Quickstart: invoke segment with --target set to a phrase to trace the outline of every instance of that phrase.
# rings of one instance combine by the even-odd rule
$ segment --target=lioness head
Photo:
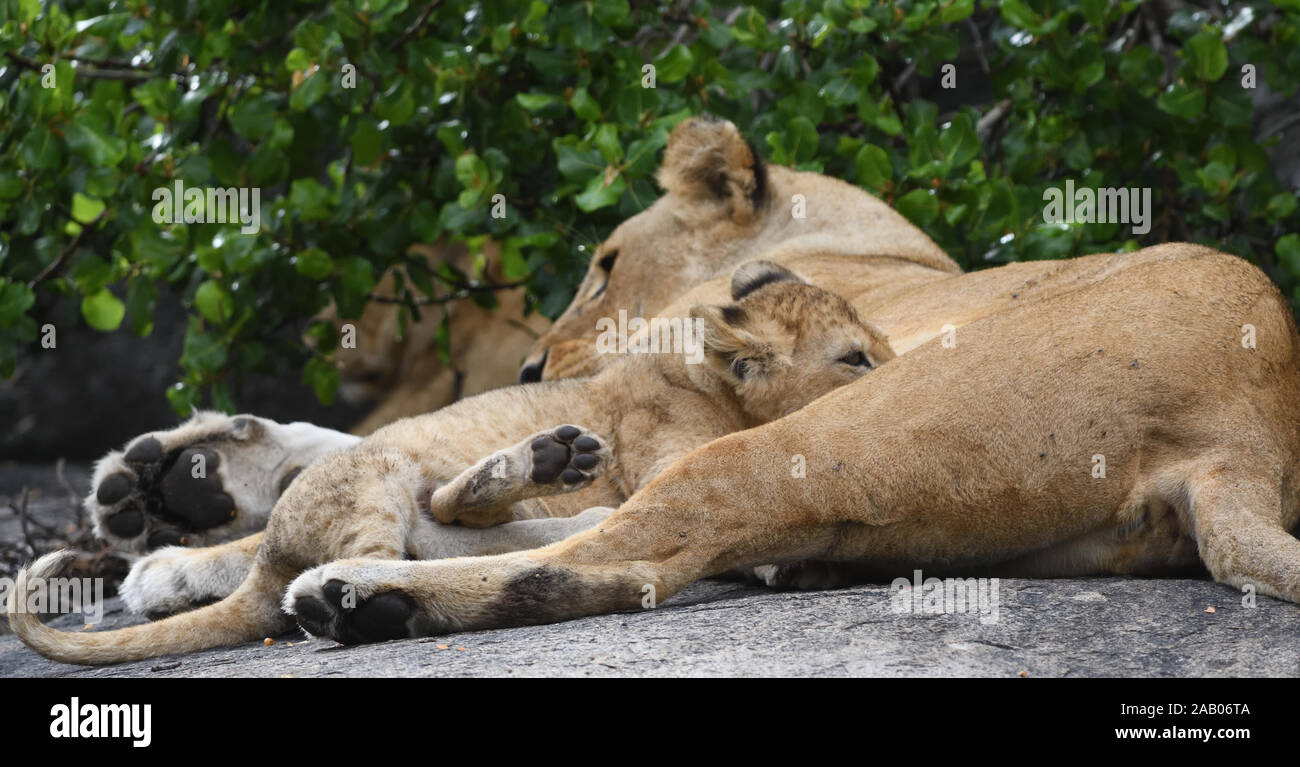
[[[568,308],[534,345],[520,373],[520,382],[590,375],[608,358],[596,353],[597,321],[626,311],[629,316],[652,317],[693,286],[728,273],[742,262],[769,257],[777,249],[858,255],[885,255],[956,273],[958,267],[927,236],[883,202],[855,186],[818,174],[767,165],[732,123],[698,116],[676,125],[669,139],[657,178],[665,194],[650,207],[620,225],[595,252],[586,275]]]
[[[729,384],[750,416],[763,422],[785,416],[835,388],[850,383],[895,355],[881,330],[860,319],[853,307],[841,297],[811,284],[785,268],[769,262],[757,261],[742,265],[733,275],[730,288],[734,303],[726,305],[698,305],[690,309],[690,316],[700,322],[704,356],[711,370]]]

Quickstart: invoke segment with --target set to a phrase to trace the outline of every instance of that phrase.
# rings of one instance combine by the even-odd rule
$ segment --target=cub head
[[[723,305],[697,305],[690,310],[690,316],[699,321],[704,357],[711,370],[734,390],[745,411],[760,422],[772,421],[796,410],[837,387],[850,383],[895,356],[882,331],[859,318],[853,307],[839,296],[810,284],[789,270],[770,262],[754,261],[740,266],[733,275],[730,289],[734,303]]]

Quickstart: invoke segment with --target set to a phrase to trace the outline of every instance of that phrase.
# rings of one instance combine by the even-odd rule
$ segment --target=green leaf
[[[599,105],[589,94],[586,87],[580,87],[575,90],[569,104],[575,114],[580,118],[594,122],[600,120],[602,113]]]
[[[105,209],[105,203],[101,200],[89,197],[78,192],[73,195],[72,210],[72,217],[77,221],[83,224],[91,224]]]
[[[82,298],[81,305],[81,312],[89,326],[97,330],[108,332],[115,330],[119,327],[125,314],[125,304],[106,288],[102,288],[96,293]]]
[[[1198,117],[1204,110],[1206,101],[1204,92],[1197,88],[1174,84],[1157,98],[1157,105],[1160,110],[1173,115],[1187,119]]]
[[[363,167],[373,164],[380,156],[385,146],[385,138],[374,119],[368,116],[360,116],[350,142],[354,154],[353,158],[355,163]]]
[[[663,55],[654,62],[656,69],[656,77],[658,82],[671,83],[677,82],[685,78],[691,71],[694,64],[694,58],[688,47],[681,45],[675,45],[667,50]]]
[[[7,328],[17,325],[26,312],[35,302],[35,295],[25,284],[12,282],[0,276],[0,328]]]
[[[788,126],[786,136],[786,146],[793,160],[797,162],[810,159],[816,154],[818,142],[818,135],[816,127],[808,117],[798,116],[791,120]]]
[[[940,21],[945,24],[948,24],[964,20],[972,15],[974,11],[974,0],[953,0],[940,8]]]
[[[887,152],[880,147],[870,144],[864,144],[858,152],[855,161],[858,182],[876,190],[882,190],[891,179],[893,171]]]
[[[1219,80],[1223,75],[1228,65],[1228,56],[1227,49],[1222,40],[1217,35],[1207,31],[1203,31],[1189,39],[1184,46],[1185,54],[1200,79],[1213,82]]]
[[[923,189],[915,189],[898,199],[895,204],[898,211],[918,226],[923,227],[928,226],[938,216],[939,206],[937,198],[928,191]]]
[[[322,249],[313,247],[302,250],[295,257],[295,268],[298,273],[314,280],[321,280],[327,277],[332,272],[334,264],[329,254]]]
[[[1281,263],[1293,277],[1300,278],[1300,234],[1291,233],[1280,237],[1275,246],[1275,251]]]
[[[214,280],[207,280],[200,285],[195,294],[194,303],[201,316],[210,322],[220,325],[228,321],[233,314],[234,308],[233,298],[225,288]]]
[[[295,179],[291,185],[289,197],[289,204],[297,210],[299,217],[305,220],[321,220],[327,218],[330,212],[329,199],[329,191],[313,178]]]
[[[525,109],[531,112],[534,112],[553,104],[559,103],[559,99],[552,95],[546,94],[518,93],[515,97],[516,101]]]
[[[620,173],[609,185],[605,185],[605,178],[603,174],[592,177],[581,194],[575,198],[575,202],[582,211],[591,212],[616,203],[626,189],[626,182]]]
[[[315,104],[327,93],[331,86],[330,78],[320,69],[306,76],[291,95],[289,102],[290,108],[296,111],[303,111]],[[400,124],[396,119],[393,124]]]

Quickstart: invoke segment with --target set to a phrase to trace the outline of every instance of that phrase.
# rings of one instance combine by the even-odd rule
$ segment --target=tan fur
[[[960,273],[955,263],[923,233],[885,203],[858,188],[827,176],[764,165],[760,186],[753,152],[731,123],[697,118],[678,124],[670,138],[659,178],[667,193],[651,207],[620,225],[599,247],[571,305],[534,345],[527,365],[544,365],[543,378],[553,379],[591,374],[608,360],[594,353],[598,319],[627,312],[629,316],[656,317],[688,289],[712,278],[725,278],[742,262],[759,259],[790,266],[799,258],[845,256],[856,258],[856,274],[838,275],[835,282],[821,282],[820,275],[804,274],[811,280],[843,294],[841,280],[847,278],[852,288],[884,297],[910,285]],[[807,217],[793,217],[793,196],[803,195]],[[601,265],[616,253],[610,274]]]
[[[1002,288],[1022,287],[1025,274],[1036,272],[1043,296],[966,322],[951,346],[934,337],[873,374],[777,421],[709,443],[668,468],[597,528],[540,550],[480,558],[417,562],[338,561],[305,573],[290,588],[291,597],[308,601],[330,582],[372,595],[401,593],[412,605],[407,625],[413,634],[535,623],[645,606],[647,592],[662,601],[696,579],[765,563],[840,562],[892,578],[912,571],[1004,573],[1035,576],[1171,573],[1203,562],[1219,582],[1300,603],[1300,542],[1287,532],[1300,520],[1300,341],[1288,305],[1265,274],[1238,258],[1195,245],[1171,244],[1122,255],[1098,255],[1058,264],[1007,268]],[[792,476],[788,468],[792,454],[807,457],[807,477]],[[985,278],[959,278],[977,297]],[[936,285],[923,298],[954,294],[950,286]],[[1241,343],[1247,324],[1256,331],[1256,347]],[[1094,473],[1098,455],[1106,456],[1106,476]],[[953,313],[973,311],[958,300]]]
[[[593,378],[513,387],[488,392],[427,415],[406,419],[384,428],[354,447],[316,460],[280,496],[244,583],[225,600],[145,626],[97,634],[65,635],[19,616],[10,616],[15,634],[47,657],[74,663],[107,663],[195,649],[208,629],[215,645],[258,638],[286,629],[289,619],[276,608],[291,578],[309,567],[344,557],[388,558],[448,556],[439,541],[447,529],[438,522],[459,522],[477,527],[549,517],[570,517],[593,506],[616,506],[680,456],[713,439],[794,410],[837,387],[850,383],[893,356],[879,331],[860,320],[847,302],[771,264],[761,267],[775,278],[726,307],[697,305],[689,310],[704,326],[706,364],[691,365],[683,353],[625,355]],[[589,481],[571,487],[529,484],[529,448],[541,427],[579,423],[606,441],[602,466]],[[246,562],[252,538],[208,550],[162,552],[205,564]],[[462,491],[495,478],[484,470],[502,462],[522,470],[503,473],[496,503],[465,505]],[[563,527],[563,534],[502,548],[509,551],[559,540],[577,530]],[[52,573],[56,562],[41,560],[35,572]],[[149,577],[147,570],[130,577],[141,582]],[[162,564],[158,554],[145,562]]]
[[[262,563],[283,573],[310,568],[291,583],[284,605],[322,633],[357,642],[355,619],[369,605],[408,607],[400,629],[410,635],[557,620],[661,601],[699,577],[762,565],[846,564],[895,576],[919,567],[1045,575],[1169,572],[1203,561],[1217,580],[1300,602],[1300,544],[1286,532],[1300,517],[1296,464],[1300,459],[1300,343],[1287,305],[1264,274],[1239,259],[1197,246],[1178,244],[1062,262],[1033,262],[963,276],[917,231],[875,199],[831,179],[769,168],[766,187],[757,183],[757,166],[725,125],[686,123],[673,136],[672,163],[701,162],[660,175],[672,193],[621,226],[601,249],[574,303],[534,351],[548,377],[601,368],[596,378],[523,388],[477,412],[463,404],[382,430],[363,445],[317,462],[281,499],[249,580],[260,583]],[[423,476],[449,477],[482,456],[481,444],[506,445],[540,425],[583,420],[598,412],[586,387],[607,379],[610,397],[644,382],[649,357],[614,364],[595,352],[596,320],[625,309],[635,316],[674,315],[726,295],[720,268],[760,254],[836,291],[878,323],[902,357],[776,421],[711,441],[666,466],[685,449],[717,436],[714,421],[690,416],[692,397],[681,392],[614,400],[605,410],[618,419],[607,435],[616,460],[596,483],[576,493],[548,497],[514,513],[562,513],[636,492],[596,528],[538,550],[435,561],[401,561],[411,540],[421,541]],[[742,427],[782,413],[780,397],[739,404],[714,387],[718,422]],[[147,650],[106,637],[93,653],[83,637],[65,658],[98,663]],[[153,649],[165,652],[174,626],[182,635],[218,614],[205,609],[158,624]],[[320,611],[338,587],[348,588],[363,606]],[[809,219],[792,220],[786,206],[792,194],[807,195]],[[732,328],[712,342],[721,353],[746,339]],[[600,258],[616,249],[620,252],[606,285]],[[1246,324],[1257,332],[1255,349],[1240,343]],[[807,476],[791,474],[793,456],[806,459]],[[53,653],[61,645],[46,633],[39,649]],[[1106,477],[1093,475],[1097,454],[1106,459]],[[710,361],[714,377],[730,368]]]

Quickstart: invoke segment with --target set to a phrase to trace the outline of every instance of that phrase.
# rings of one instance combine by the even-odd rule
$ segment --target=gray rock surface
[[[0,676],[249,677],[383,676],[388,677],[491,676],[919,676],[1061,677],[1098,676],[1300,676],[1299,606],[1261,597],[1253,608],[1243,606],[1241,593],[1206,580],[1065,579],[1000,581],[998,623],[985,625],[973,614],[916,615],[893,611],[887,585],[865,586],[825,592],[777,592],[732,582],[704,581],[651,610],[594,617],[553,625],[467,633],[346,648],[327,641],[288,636],[269,646],[258,643],[101,668],[81,668],[47,661],[21,645],[13,635],[0,637]],[[137,622],[112,600],[100,631]],[[59,617],[54,624],[80,631],[81,616]]]

